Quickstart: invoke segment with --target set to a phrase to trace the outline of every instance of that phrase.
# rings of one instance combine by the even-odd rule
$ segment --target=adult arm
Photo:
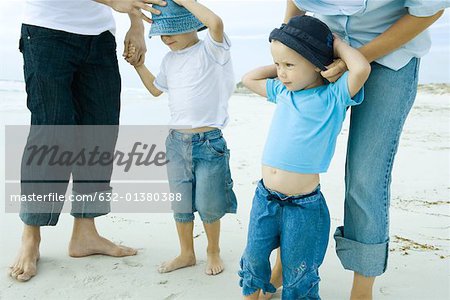
[[[295,16],[304,15],[306,12],[302,10],[299,9],[292,0],[287,0],[286,10],[285,14],[284,23],[287,23],[291,18]]]
[[[147,50],[144,37],[144,27],[143,20],[137,16],[129,14],[130,20],[130,28],[127,33],[124,40],[124,49],[123,56],[127,61],[129,63],[134,66],[138,66],[142,65],[145,61],[145,55]],[[135,51],[133,56],[129,56],[129,45],[133,45]]]
[[[370,62],[375,60],[394,51],[414,38],[430,26],[441,17],[444,11],[442,10],[433,15],[428,17],[418,17],[408,14],[401,18],[386,31],[367,44],[358,49],[366,58]]]
[[[407,14],[394,23],[391,27],[371,41],[358,49],[366,58],[370,63],[381,57],[386,55],[394,51],[414,38],[430,26],[443,15],[443,10],[442,10],[431,16],[427,17],[418,17],[408,14]],[[328,66],[328,70],[321,73],[323,77],[332,82],[336,81],[347,69],[347,66],[344,61],[339,59]]]

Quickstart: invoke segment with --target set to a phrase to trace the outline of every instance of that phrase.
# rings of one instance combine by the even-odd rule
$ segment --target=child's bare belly
[[[319,174],[305,174],[290,172],[267,166],[263,165],[262,168],[262,175],[265,187],[266,187],[272,190],[277,191],[286,195],[290,195],[307,194],[311,192],[316,188],[320,181]]]
[[[180,129],[176,130],[185,133],[198,133],[210,131],[218,128],[212,127],[197,127],[199,128],[185,129]]]

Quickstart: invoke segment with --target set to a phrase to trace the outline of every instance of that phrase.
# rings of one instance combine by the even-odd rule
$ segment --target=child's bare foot
[[[216,275],[221,273],[224,269],[224,265],[222,260],[220,257],[220,252],[208,252],[207,255],[207,263],[205,273],[208,275]]]
[[[264,295],[262,291],[260,291],[260,294],[258,299],[263,300],[267,300],[272,299],[272,298],[275,294],[276,293],[272,293],[266,292]],[[277,290],[277,293],[281,287],[281,283],[280,285],[276,285],[272,283]]]
[[[33,227],[31,226],[26,226],[22,239],[22,245],[16,260],[12,266],[10,266],[10,276],[19,281],[24,282],[29,280],[37,274],[37,263],[39,259],[40,255],[39,250],[40,238],[39,227],[35,227],[35,228],[27,231],[27,227]]]
[[[97,254],[118,257],[137,255],[137,250],[127,247],[115,244],[109,240],[100,236],[97,231],[95,226],[94,219],[84,219],[76,218],[74,222],[73,234],[69,246],[69,256],[74,257],[83,257]]]
[[[196,261],[195,254],[191,253],[193,254],[180,255],[174,259],[169,261],[163,262],[159,268],[158,267],[158,272],[163,273],[171,272],[172,271],[183,268],[192,266],[196,264]]]
[[[276,266],[272,272],[272,274],[270,282],[277,290],[282,286],[282,275],[281,270],[278,270]],[[260,293],[259,299],[267,300],[272,298],[274,295],[275,294],[266,292],[268,293],[263,294],[262,290]]]

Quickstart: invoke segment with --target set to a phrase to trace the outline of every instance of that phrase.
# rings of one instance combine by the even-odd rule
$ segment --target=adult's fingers
[[[127,57],[128,56],[128,52],[129,44],[130,43],[129,39],[125,39],[124,42],[124,50],[122,55],[123,57]]]
[[[136,15],[145,21],[149,23],[152,23],[153,22],[152,19],[147,16],[139,10],[138,9]]]
[[[140,2],[136,2],[132,5],[137,9],[141,9],[151,13],[159,15],[161,12],[158,10],[152,7],[147,4]]]
[[[162,0],[142,0],[143,3],[150,4],[155,4],[161,6],[165,6],[167,4],[166,1]]]
[[[335,76],[341,72],[341,70],[340,68],[335,66],[325,71],[321,71],[321,75],[326,78],[332,77]]]
[[[340,73],[345,72],[347,69],[346,63],[339,59],[338,59],[328,66],[327,65],[327,70],[321,72],[321,75],[324,77],[331,77],[335,76]]]

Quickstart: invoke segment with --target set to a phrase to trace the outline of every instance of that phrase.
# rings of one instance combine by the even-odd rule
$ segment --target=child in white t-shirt
[[[197,210],[203,222],[208,241],[206,274],[213,275],[221,273],[224,268],[219,252],[220,219],[227,213],[235,213],[237,206],[229,165],[229,151],[221,131],[228,123],[228,101],[235,87],[233,71],[230,54],[230,42],[224,32],[222,20],[208,8],[192,0],[167,0],[167,6],[158,7],[162,15],[154,15],[150,36],[160,35],[162,40],[171,50],[163,59],[159,73],[156,77],[143,65],[135,68],[144,84],[153,96],[158,96],[165,92],[169,93],[170,125],[176,128],[187,126],[191,129],[171,130],[166,142],[168,165],[168,173],[171,192],[182,194],[182,203],[174,206],[174,213],[180,244],[181,252],[179,256],[162,264],[158,270],[162,273],[169,272],[177,269],[194,265],[196,261],[193,244],[193,228],[194,212]],[[198,38],[197,31],[205,28],[209,29],[204,40]],[[130,56],[135,52],[134,45],[129,45]]]

